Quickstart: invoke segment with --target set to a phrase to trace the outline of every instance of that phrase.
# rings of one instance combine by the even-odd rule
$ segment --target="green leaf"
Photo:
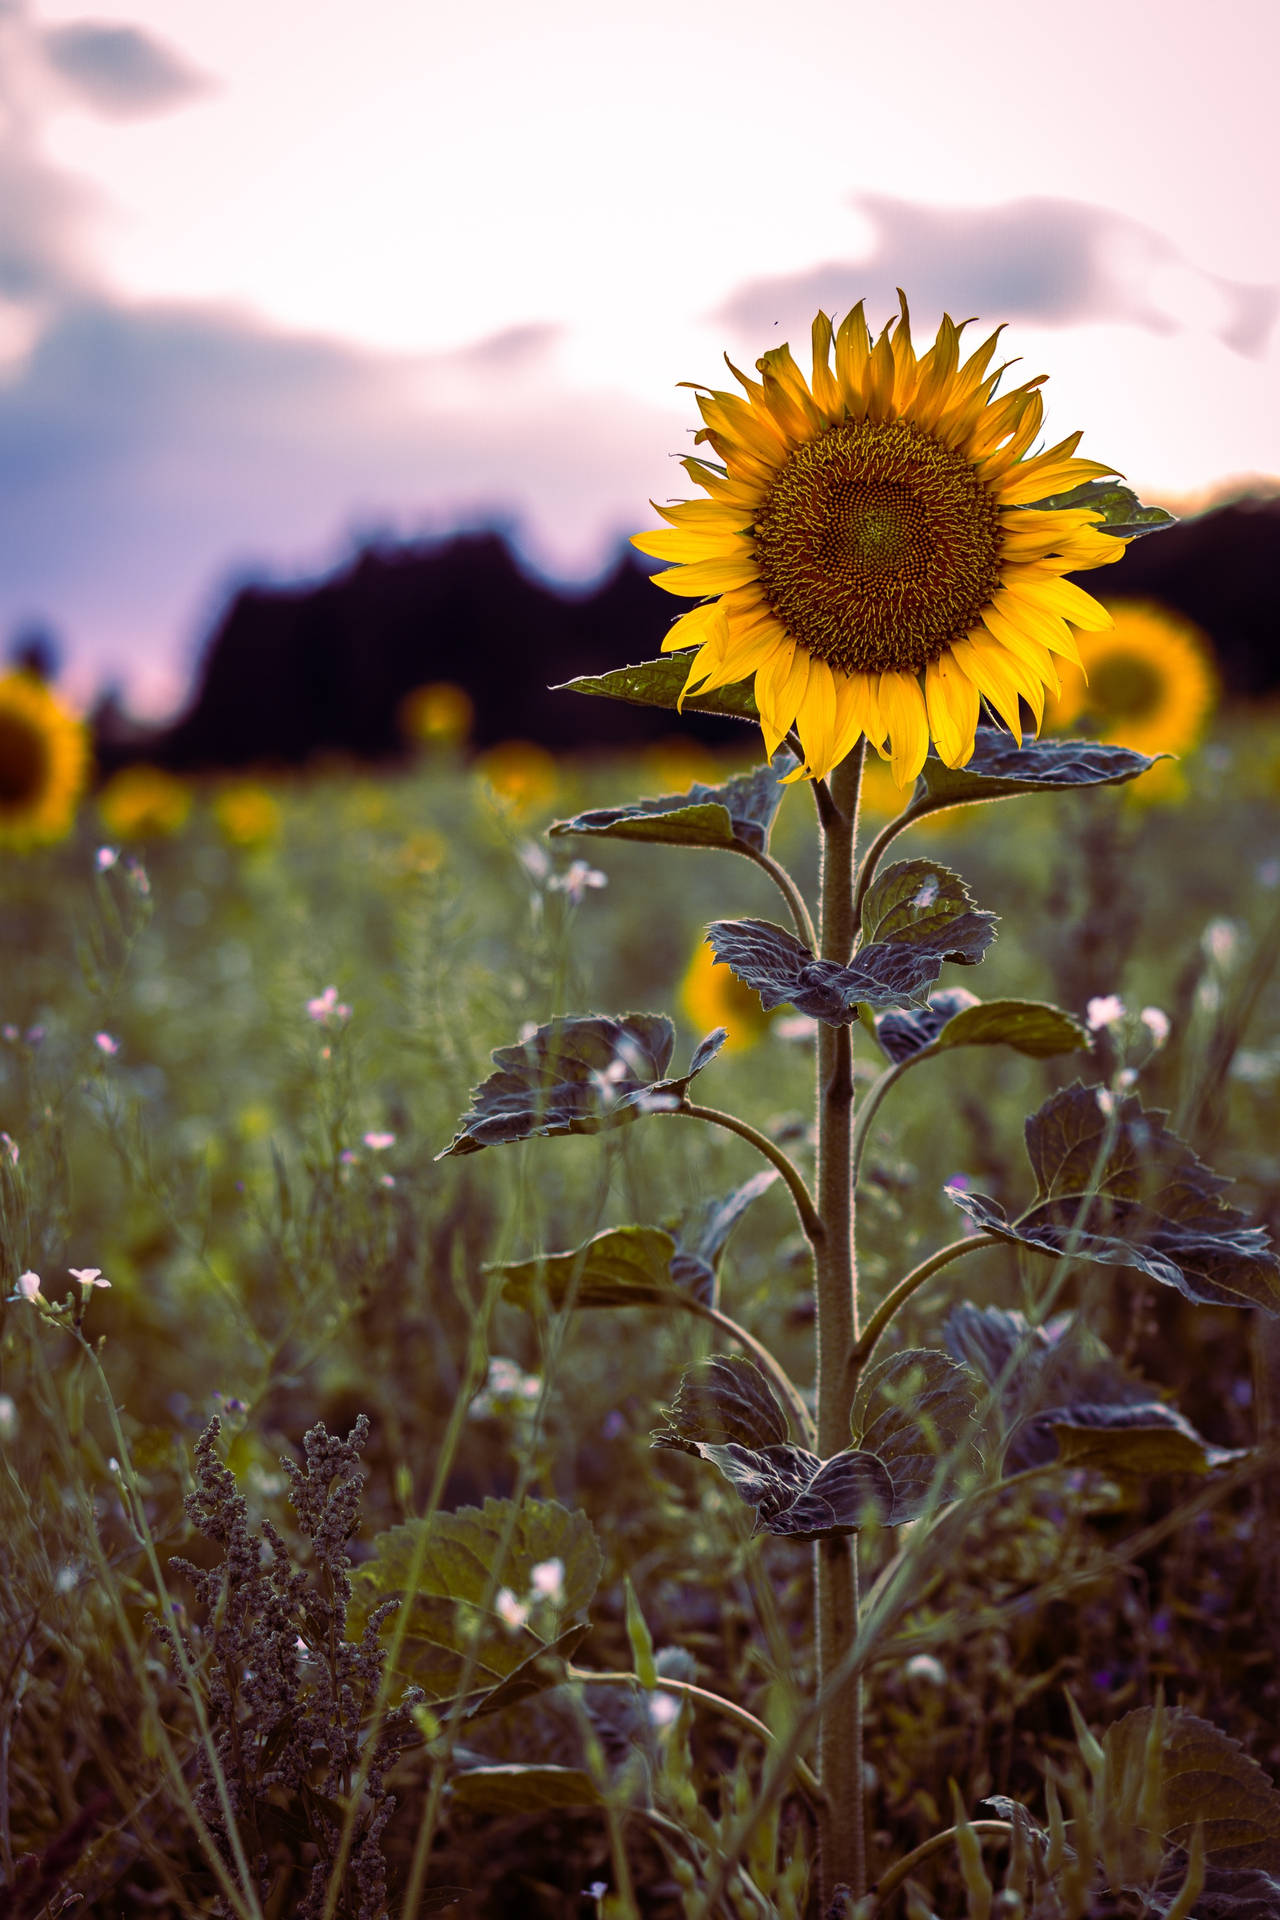
[[[790,1438],[787,1415],[763,1372],[745,1356],[721,1356],[710,1358],[686,1370],[667,1416],[670,1426],[663,1439],[666,1445],[684,1444],[685,1450],[694,1451],[704,1443],[733,1442],[754,1450],[784,1443]]]
[[[673,1236],[661,1228],[626,1226],[602,1231],[579,1248],[519,1261],[503,1262],[485,1270],[504,1275],[503,1294],[507,1300],[529,1310],[544,1299],[553,1310],[562,1310],[571,1295],[578,1308],[596,1308],[680,1304],[681,1292],[671,1277],[671,1266],[677,1250]]]
[[[601,1574],[602,1560],[588,1517],[553,1502],[525,1500],[515,1514],[510,1546],[497,1572],[499,1584],[487,1610],[483,1604],[504,1534],[512,1523],[513,1502],[487,1498],[483,1506],[411,1520],[374,1537],[372,1558],[352,1573],[351,1633],[358,1639],[372,1611],[388,1597],[400,1597],[409,1614],[400,1660],[400,1676],[423,1689],[432,1707],[453,1702],[462,1688],[469,1658],[475,1662],[463,1695],[468,1713],[491,1711],[561,1679],[558,1669],[588,1631],[587,1611]],[[535,1566],[558,1560],[563,1568],[562,1592],[555,1604],[537,1597],[532,1583]],[[496,1599],[504,1590],[529,1611],[523,1622],[496,1611]],[[420,1573],[410,1592],[412,1563],[421,1546]],[[382,1628],[384,1642],[392,1636],[392,1620]]]
[[[757,1513],[756,1530],[800,1538],[852,1532],[872,1519],[886,1521],[893,1509],[894,1490],[886,1468],[870,1453],[849,1449],[824,1462],[814,1453],[789,1443],[786,1416],[767,1380],[751,1361],[736,1356],[715,1358],[687,1371],[668,1415],[670,1426],[653,1434],[655,1447],[675,1449],[710,1461]]]
[[[911,801],[917,807],[927,800],[937,807],[983,802],[1014,796],[1124,783],[1149,770],[1159,756],[1152,758],[1120,746],[1094,742],[1026,738],[1021,746],[1002,727],[978,726],[974,753],[966,767],[951,770],[932,752],[926,761]]]
[[[1154,532],[1164,530],[1176,524],[1176,517],[1160,507],[1143,505],[1132,491],[1116,480],[1094,479],[1062,493],[1055,494],[1033,504],[1034,509],[1047,511],[1087,509],[1104,517],[1095,530],[1120,539],[1129,540]]]
[[[1105,1344],[1076,1314],[1067,1313],[1033,1327],[1022,1313],[961,1302],[950,1308],[942,1333],[949,1353],[971,1366],[995,1394],[1000,1423],[1008,1437],[1004,1457],[1006,1471],[1019,1471],[1054,1461],[1114,1471],[1155,1472],[1200,1472],[1236,1457],[1204,1440],[1181,1414],[1158,1397],[1146,1381],[1129,1372]]]
[[[715,1030],[700,1043],[684,1076],[663,1078],[674,1046],[674,1025],[667,1016],[630,1014],[616,1018],[602,1016],[566,1017],[540,1027],[524,1043],[496,1050],[492,1056],[498,1070],[472,1092],[473,1106],[459,1124],[459,1133],[436,1159],[532,1137],[590,1133],[634,1121],[647,1107],[678,1104],[691,1080],[716,1056],[726,1037],[724,1028]]]
[[[550,688],[612,698],[631,704],[676,709],[689,673],[690,659],[674,653],[595,676],[583,676]],[[683,702],[684,710],[723,715],[753,722],[759,718],[750,681],[744,681],[702,694],[691,693]]]
[[[982,1464],[972,1435],[982,1382],[972,1370],[937,1350],[909,1349],[888,1356],[867,1369],[859,1383],[851,1410],[851,1430],[855,1448],[873,1454],[887,1470],[895,1494],[887,1523],[897,1525],[915,1518],[949,1493],[958,1473]],[[939,1475],[939,1462],[949,1462],[947,1475]]]
[[[646,799],[624,806],[588,811],[566,821],[555,822],[548,830],[551,835],[582,835],[703,848],[748,849],[758,853],[766,852],[773,823],[784,792],[783,779],[799,764],[790,752],[782,748],[771,761],[713,787],[695,782],[686,794]]]
[[[1092,1044],[1088,1031],[1074,1016],[1045,1002],[1012,999],[983,1002],[961,987],[934,992],[926,1008],[889,1011],[876,1020],[876,1036],[887,1057],[896,1064],[909,1059],[923,1058],[957,1047],[976,1045],[1006,1045],[1031,1058],[1045,1058],[1075,1050],[1088,1050]]]
[[[510,1814],[543,1813],[567,1807],[603,1805],[603,1796],[591,1777],[580,1769],[556,1765],[511,1763],[469,1768],[452,1776],[449,1789],[454,1804],[473,1811],[499,1815]]]
[[[1040,1419],[1051,1426],[1058,1442],[1058,1457],[1064,1466],[1142,1477],[1164,1474],[1200,1474],[1243,1457],[1238,1450],[1223,1449],[1210,1444],[1179,1411],[1159,1400],[1127,1405],[1075,1405],[1050,1411]]]
[[[867,893],[862,914],[863,953],[870,944],[905,943],[938,952],[941,958],[972,964],[979,960],[994,936],[996,916],[976,909],[961,877],[930,860],[917,858],[892,864],[877,875]]]
[[[765,1009],[785,1004],[835,1027],[853,1023],[861,1006],[879,1009],[924,1005],[946,959],[976,965],[994,936],[995,916],[974,909],[962,881],[925,861],[900,864],[927,869],[913,891],[917,905],[913,921],[911,898],[893,903],[891,935],[861,947],[848,966],[815,957],[809,948],[786,929],[772,922],[753,919],[713,922],[706,935],[719,961],[728,965],[736,976],[759,994]],[[945,890],[938,876],[947,876]]]
[[[646,1689],[655,1689],[658,1684],[658,1675],[655,1661],[652,1637],[629,1576],[624,1576],[625,1615],[626,1627],[636,1675]]]
[[[1261,1869],[1273,1873],[1280,1867],[1280,1797],[1264,1770],[1218,1727],[1180,1708],[1163,1711],[1159,1789],[1154,1810],[1156,1829],[1162,1839],[1188,1851],[1197,1822],[1202,1826],[1206,1856],[1223,1869]],[[1109,1798],[1125,1813],[1149,1802],[1149,1749],[1157,1710],[1141,1707],[1108,1728],[1101,1743],[1106,1760]]]
[[[1136,1096],[1116,1097],[1078,1082],[1051,1097],[1026,1124],[1027,1149],[1037,1178],[1037,1202],[1013,1222],[995,1199],[950,1186],[947,1197],[984,1231],[1054,1257],[1068,1253],[1085,1261],[1134,1268],[1198,1303],[1258,1306],[1273,1314],[1280,1312],[1280,1267],[1265,1229],[1248,1226],[1245,1215],[1219,1197],[1229,1182],[1204,1165],[1189,1146],[1166,1128],[1164,1112],[1144,1109]]]
[[[716,1280],[720,1259],[729,1235],[752,1203],[780,1177],[773,1168],[765,1168],[723,1197],[712,1197],[697,1203],[686,1212],[679,1225],[676,1250],[670,1264],[671,1279],[681,1291],[687,1292],[706,1304],[715,1304]]]

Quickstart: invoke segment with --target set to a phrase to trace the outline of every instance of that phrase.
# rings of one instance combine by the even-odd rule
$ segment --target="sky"
[[[0,0],[0,646],[35,624],[59,637],[69,690],[84,701],[110,679],[149,714],[179,702],[215,614],[238,582],[319,576],[370,536],[411,538],[484,522],[505,525],[531,565],[557,578],[587,579],[610,563],[626,533],[653,522],[647,500],[680,497],[695,415],[683,379],[729,385],[722,353],[742,363],[864,295],[880,321],[907,289],[918,343],[945,310],[1000,323],[1021,377],[1046,371],[1049,433],[1086,429],[1082,452],[1114,463],[1149,500],[1181,502],[1280,471],[1280,189],[1270,132],[1280,13],[1269,0],[1074,10],[1002,0],[917,0],[908,8],[850,0],[652,0],[642,9],[575,0],[465,8],[439,0],[101,0]]]

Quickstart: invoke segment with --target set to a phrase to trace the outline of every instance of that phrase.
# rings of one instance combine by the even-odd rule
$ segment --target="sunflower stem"
[[[792,877],[785,867],[769,855],[741,842],[735,842],[734,850],[742,854],[768,874],[784,897],[799,936],[812,952],[816,950],[816,933],[804,898]]]
[[[848,1359],[859,1337],[854,1240],[852,1039],[850,1028],[820,1025],[818,1041],[817,1102],[818,1156],[817,1205],[824,1232],[815,1244],[817,1451],[825,1460],[849,1446],[849,1407],[845,1387]],[[860,1900],[866,1885],[863,1774],[862,1682],[860,1672],[834,1688],[822,1705],[818,1741],[819,1774],[827,1799],[819,1821],[819,1911],[826,1912],[842,1885]],[[865,740],[834,770],[829,794],[814,783],[822,834],[820,957],[844,965],[849,961],[855,939],[854,872],[858,809]],[[816,1679],[820,1694],[852,1644],[858,1625],[858,1576],[856,1536],[820,1537],[815,1544]]]

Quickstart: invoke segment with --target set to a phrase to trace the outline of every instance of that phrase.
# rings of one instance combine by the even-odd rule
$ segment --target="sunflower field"
[[[586,743],[598,696],[736,715],[741,750],[712,753],[678,737],[610,759],[515,741],[469,753],[470,698],[441,682],[406,700],[401,764],[195,780],[139,763],[95,787],[83,727],[34,676],[0,679],[0,1914],[371,1920],[418,1916],[725,1920],[1263,1920],[1280,1912],[1280,1332],[1279,762],[1273,713],[1223,706],[1208,640],[1158,606],[1071,582],[1165,522],[1064,441],[1041,455],[1038,381],[996,401],[991,342],[964,361],[951,323],[917,360],[904,305],[893,328],[815,326],[813,382],[773,353],[745,398],[703,394],[705,433],[723,464],[687,463],[709,499],[677,504],[644,550],[672,565],[657,584],[693,600],[660,659],[575,682]]]

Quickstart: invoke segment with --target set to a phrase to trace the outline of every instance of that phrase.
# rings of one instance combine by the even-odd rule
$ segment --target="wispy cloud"
[[[871,317],[894,309],[898,285],[909,289],[914,308],[934,319],[944,308],[960,319],[970,314],[1056,326],[1115,321],[1165,333],[1190,325],[1204,327],[1238,353],[1258,358],[1265,350],[1280,302],[1280,287],[1237,282],[1196,268],[1162,233],[1116,212],[1076,201],[1040,196],[977,209],[934,206],[864,192],[853,203],[871,226],[873,238],[864,251],[798,272],[747,282],[732,295],[717,317],[753,340],[778,325],[782,336],[806,327],[817,309],[842,310],[866,296]]]
[[[96,20],[82,20],[44,29],[38,39],[47,63],[83,104],[112,119],[133,119],[173,109],[210,90],[214,83],[166,43],[136,26]]]

